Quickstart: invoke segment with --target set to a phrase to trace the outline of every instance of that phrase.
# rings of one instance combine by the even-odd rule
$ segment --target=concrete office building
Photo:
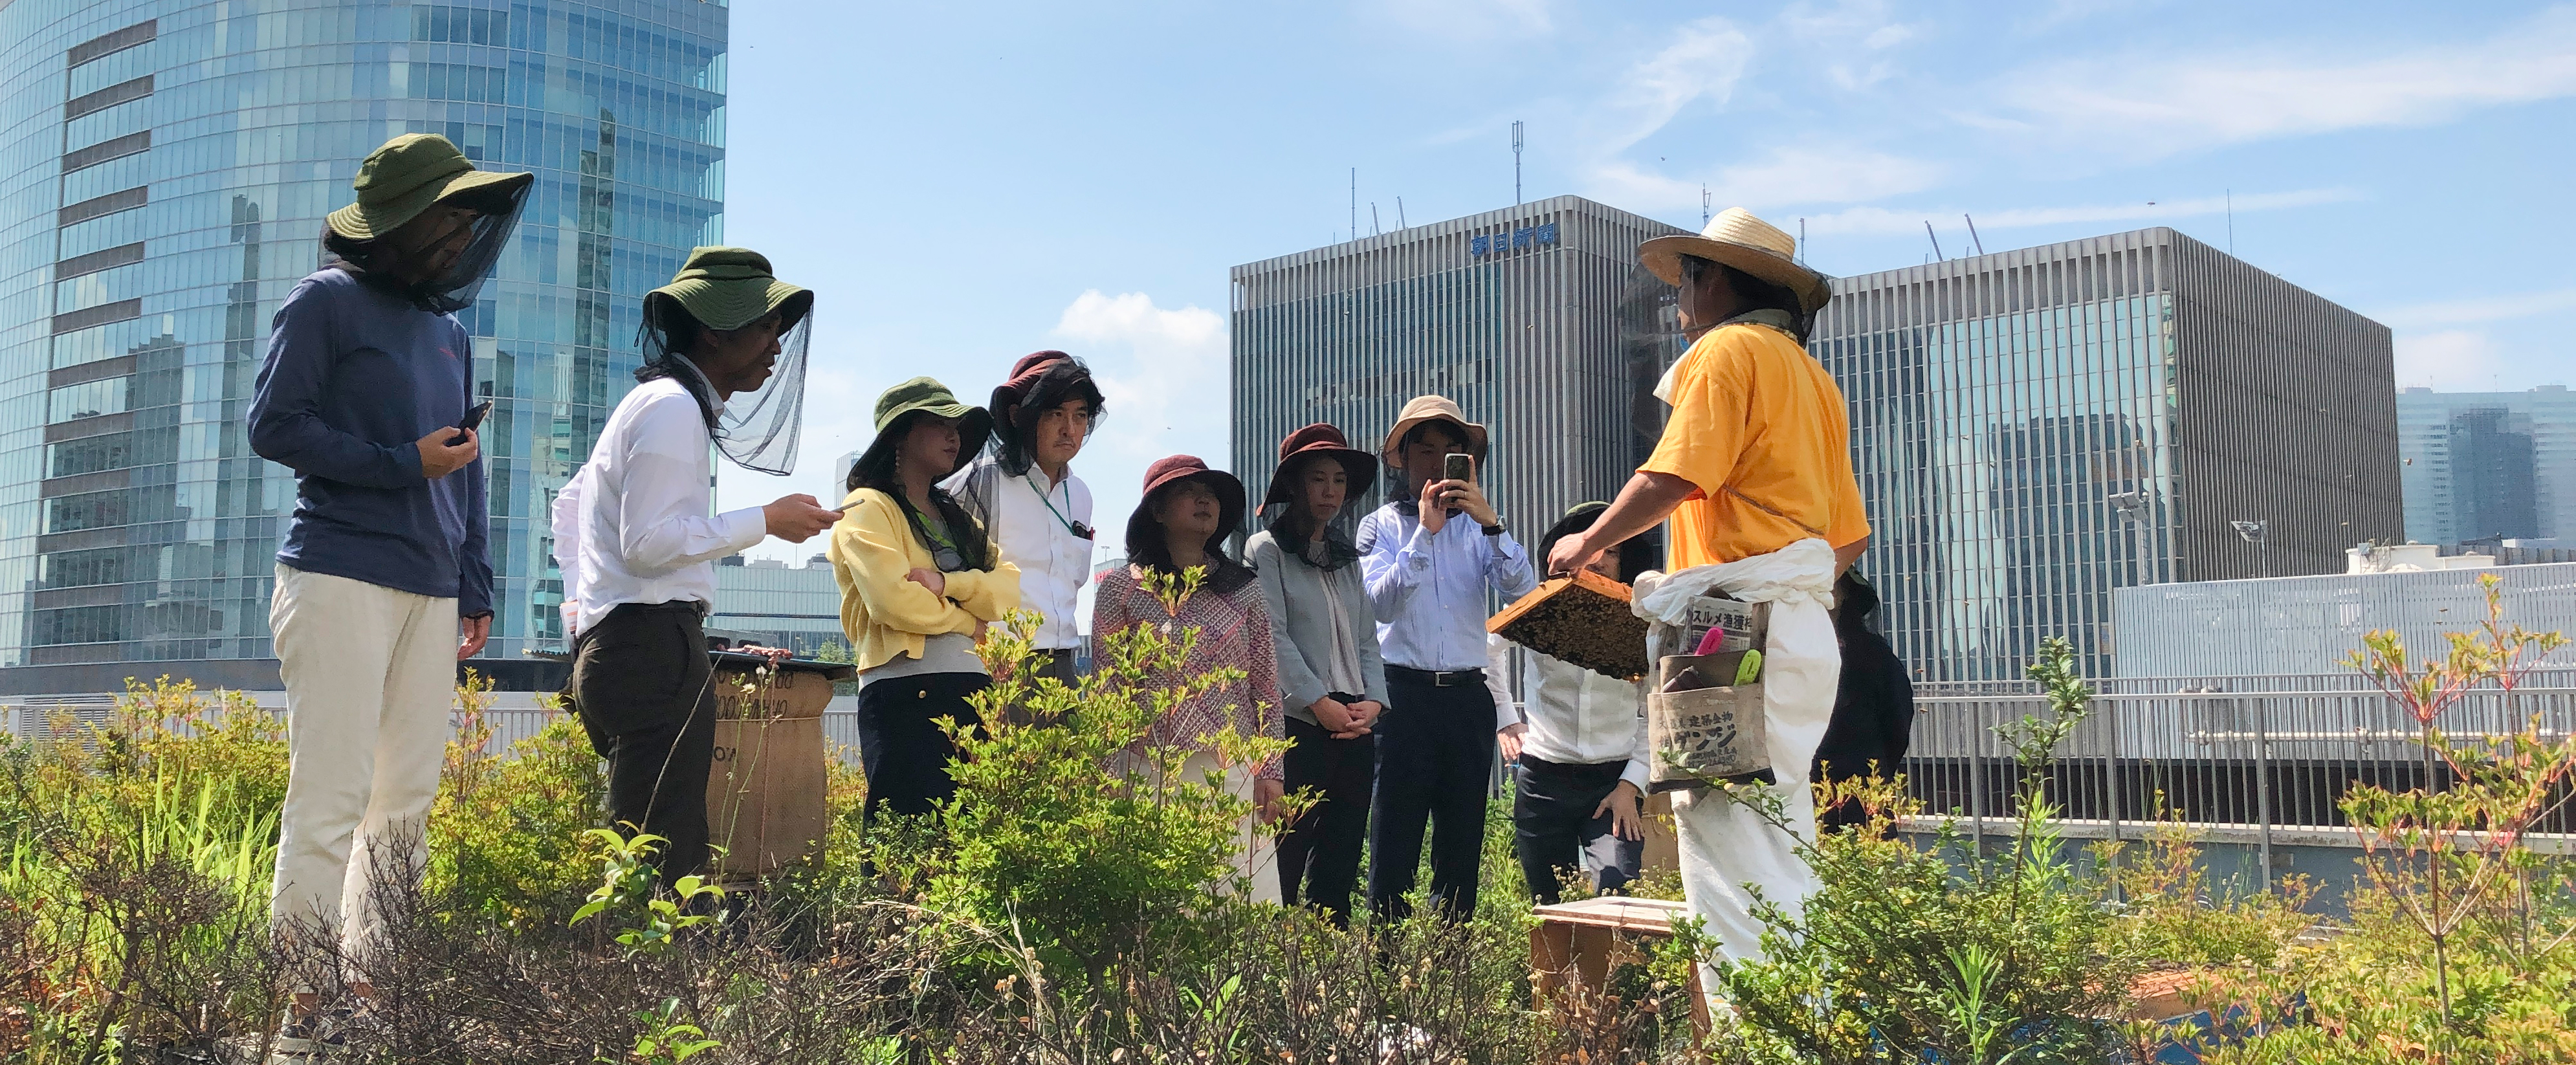
[[[841,597],[831,565],[825,555],[817,551],[798,566],[779,559],[747,559],[733,555],[716,566],[717,584],[716,600],[706,622],[710,634],[753,639],[767,646],[791,648],[801,655],[810,655],[831,644],[847,645],[840,618]]]
[[[2108,672],[2113,641],[2112,589],[2126,585],[2343,571],[2348,545],[2399,536],[2402,527],[2390,333],[2386,328],[2172,230],[2156,228],[1844,278],[1815,324],[1811,351],[1835,374],[1850,404],[1854,459],[1875,533],[1862,567],[1887,601],[1883,620],[1898,653],[1928,681],[2017,679],[2045,636],[2068,637],[2093,675]],[[2248,543],[2232,522],[2267,521],[2267,545]]]
[[[2560,384],[2519,392],[2443,393],[2420,387],[2403,388],[2396,400],[2403,473],[2406,537],[2418,542],[2444,546],[2505,539],[2576,539],[2576,395]]]
[[[1232,271],[1232,465],[1256,503],[1265,494],[1279,440],[1298,427],[1322,420],[1340,426],[1362,450],[1375,451],[1405,400],[1425,392],[1447,395],[1494,435],[1493,466],[1482,475],[1500,513],[1526,543],[1576,501],[1609,497],[1625,481],[1660,433],[1663,413],[1650,394],[1657,377],[1679,351],[1671,288],[1639,268],[1634,250],[1645,239],[1684,231],[1577,197],[1562,196],[1237,266]],[[1353,504],[1364,511],[1384,501],[1384,477],[1379,492]]]
[[[631,381],[640,296],[672,275],[692,245],[721,242],[727,10],[723,3],[458,0],[447,4],[289,0],[253,5],[195,0],[17,0],[0,7],[0,396],[0,580],[0,666],[0,692],[115,691],[122,676],[166,672],[253,691],[277,686],[267,624],[275,550],[294,499],[291,473],[250,453],[243,420],[274,312],[296,281],[317,267],[323,215],[353,198],[349,184],[365,154],[398,133],[440,132],[487,167],[535,171],[538,180],[495,279],[466,313],[479,391],[498,403],[485,428],[498,618],[484,664],[506,675],[561,636],[547,519],[549,503]]]

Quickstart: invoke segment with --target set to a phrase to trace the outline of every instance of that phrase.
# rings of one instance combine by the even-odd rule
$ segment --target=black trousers
[[[1399,920],[1410,912],[1405,897],[1415,885],[1427,825],[1430,834],[1431,892],[1445,916],[1461,920],[1475,908],[1488,793],[1496,748],[1494,699],[1480,679],[1439,687],[1418,671],[1386,667],[1391,704],[1378,725],[1378,778],[1370,840],[1370,901],[1375,914]]]
[[[956,786],[946,768],[955,748],[936,722],[943,718],[972,726],[982,722],[967,697],[991,685],[987,674],[962,672],[901,676],[867,683],[858,695],[857,722],[863,771],[869,787],[862,816],[871,821],[881,809],[904,816],[924,816],[955,794]]]
[[[1516,851],[1529,890],[1541,905],[1560,902],[1560,874],[1578,864],[1592,875],[1596,892],[1609,893],[1638,878],[1644,841],[1620,839],[1613,831],[1611,815],[1593,813],[1616,787],[1627,761],[1592,764],[1556,764],[1525,754],[1520,758],[1513,811]]]
[[[575,708],[596,752],[608,762],[609,824],[626,833],[630,824],[667,840],[656,864],[666,884],[698,871],[708,856],[709,833],[706,802],[712,759],[716,708],[709,655],[696,602],[619,605],[578,638],[570,687]]]
[[[1279,837],[1277,859],[1283,903],[1295,907],[1301,899],[1325,911],[1337,926],[1348,927],[1351,897],[1356,885],[1367,832],[1376,763],[1376,736],[1336,740],[1323,727],[1290,717],[1285,720],[1286,735],[1293,745],[1283,758],[1284,788],[1291,793],[1311,787],[1320,799]],[[1336,701],[1357,701],[1361,697],[1336,695]]]

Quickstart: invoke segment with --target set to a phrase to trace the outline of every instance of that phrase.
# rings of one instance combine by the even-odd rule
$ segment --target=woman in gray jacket
[[[1324,910],[1337,925],[1347,927],[1350,897],[1356,883],[1373,792],[1376,752],[1372,731],[1387,698],[1373,615],[1349,536],[1333,524],[1348,499],[1368,490],[1377,468],[1373,457],[1349,447],[1341,430],[1319,422],[1287,436],[1262,506],[1278,508],[1267,529],[1248,538],[1246,549],[1272,619],[1287,738],[1294,744],[1284,758],[1285,790],[1312,789],[1319,798],[1279,839],[1278,867],[1283,902],[1295,906],[1301,899]]]

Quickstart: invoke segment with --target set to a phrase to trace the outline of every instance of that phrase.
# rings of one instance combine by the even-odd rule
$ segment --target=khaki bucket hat
[[[780,333],[792,330],[812,307],[812,291],[778,280],[765,256],[748,248],[708,246],[693,249],[683,267],[668,284],[650,291],[645,298],[649,314],[653,303],[666,300],[676,303],[709,330],[734,330],[783,308]]]
[[[471,162],[447,138],[434,134],[406,134],[390,140],[366,157],[352,185],[357,202],[328,213],[325,221],[333,231],[353,240],[375,240],[409,222],[438,202],[480,190],[513,198],[533,181],[534,174],[475,170]]]
[[[1381,455],[1394,457],[1402,438],[1420,424],[1431,421],[1448,421],[1465,434],[1464,446],[1480,461],[1486,456],[1488,448],[1488,433],[1485,426],[1469,420],[1455,402],[1443,396],[1427,395],[1416,397],[1405,404],[1382,444]]]

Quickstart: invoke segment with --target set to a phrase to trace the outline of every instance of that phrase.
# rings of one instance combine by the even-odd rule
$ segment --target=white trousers
[[[338,929],[346,958],[363,958],[384,922],[375,876],[386,869],[416,878],[425,863],[425,818],[435,796],[446,745],[451,736],[459,630],[456,598],[432,598],[343,577],[300,571],[280,564],[269,621],[287,695],[290,774],[280,825],[280,847],[272,888],[272,922],[282,930]],[[312,990],[310,975],[298,975],[299,990]]]
[[[1820,540],[1804,540],[1768,555],[1640,578],[1634,607],[1639,615],[1670,624],[1679,622],[1690,597],[1715,591],[1771,606],[1762,677],[1768,753],[1778,783],[1766,790],[1779,802],[1785,830],[1754,810],[1713,791],[1679,793],[1673,801],[1685,895],[1691,914],[1702,918],[1729,960],[1760,959],[1763,923],[1755,914],[1756,896],[1795,918],[1820,885],[1798,848],[1815,839],[1815,812],[1809,778],[1812,760],[1830,719],[1840,680],[1840,650],[1828,610],[1835,575],[1833,551]],[[1713,994],[1722,985],[1703,967],[1702,985]]]

